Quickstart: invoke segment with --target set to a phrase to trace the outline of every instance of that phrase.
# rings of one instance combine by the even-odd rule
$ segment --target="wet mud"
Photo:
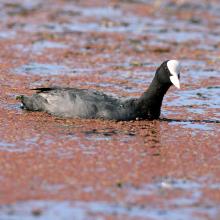
[[[81,220],[94,219],[107,219],[186,220],[190,219],[203,220],[216,220],[220,218],[220,111],[220,49],[219,27],[220,19],[220,5],[218,1],[177,1],[173,0],[159,1],[141,0],[77,1],[61,0],[11,1],[1,0],[0,5],[0,58],[0,168],[0,220],[38,219],[42,220],[77,219]],[[15,96],[22,94],[33,94],[32,88],[47,86],[61,86],[97,89],[114,95],[137,97],[145,90],[151,81],[156,68],[162,61],[175,58],[182,61],[183,70],[181,74],[181,90],[171,88],[166,95],[163,103],[161,119],[153,121],[134,121],[124,122],[57,118],[44,113],[23,111]]]

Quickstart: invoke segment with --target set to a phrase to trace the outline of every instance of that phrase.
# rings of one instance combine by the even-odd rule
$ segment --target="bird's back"
[[[45,111],[49,113],[57,116],[66,117],[93,118],[101,118],[108,119],[125,120],[129,115],[129,110],[126,106],[127,101],[123,99],[112,97],[114,96],[104,94],[104,93],[96,91],[84,89],[68,88],[37,88],[37,93],[28,98],[32,100],[32,102],[38,102],[38,106],[40,106],[40,111]],[[28,109],[31,110],[38,110],[36,109]],[[23,101],[24,106],[27,107]]]

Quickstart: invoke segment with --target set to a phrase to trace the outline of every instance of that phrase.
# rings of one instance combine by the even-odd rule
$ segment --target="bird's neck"
[[[156,74],[152,82],[149,87],[141,96],[138,100],[138,111],[140,116],[138,117],[142,118],[155,119],[159,118],[163,99],[164,96],[171,85],[169,84],[163,84],[158,81],[157,76]]]

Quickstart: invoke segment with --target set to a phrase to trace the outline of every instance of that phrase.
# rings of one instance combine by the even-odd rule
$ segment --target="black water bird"
[[[82,118],[97,118],[113,120],[125,120],[146,119],[158,119],[160,115],[163,98],[169,88],[172,84],[178,88],[180,88],[180,63],[176,60],[169,60],[164,62],[159,66],[151,83],[147,90],[138,98],[117,98],[105,94],[101,92],[86,89],[68,88],[36,88],[36,93],[31,96],[27,96],[23,95],[19,96],[24,109],[32,111],[43,111],[59,117]]]

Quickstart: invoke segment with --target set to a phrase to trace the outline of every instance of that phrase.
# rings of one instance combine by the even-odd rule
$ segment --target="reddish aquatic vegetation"
[[[19,215],[45,216],[56,208],[61,217],[68,210],[69,218],[79,218],[71,209],[86,219],[96,219],[100,217],[107,219],[219,219],[220,192],[219,109],[219,51],[218,28],[219,18],[216,1],[212,1],[208,7],[205,2],[169,1],[154,3],[139,3],[142,1],[108,1],[108,7],[101,1],[53,1],[53,8],[50,2],[39,1],[34,4],[26,4],[21,1],[12,4],[2,1],[5,22],[0,23],[1,30],[0,37],[1,74],[0,79],[0,168],[0,218],[5,219]],[[32,94],[31,88],[42,86],[67,86],[96,89],[124,96],[138,96],[148,86],[159,63],[170,58],[177,58],[182,60],[184,68],[181,78],[181,90],[170,89],[163,103],[161,120],[120,122],[96,120],[66,119],[55,118],[45,113],[22,111],[15,97],[20,94]],[[64,70],[63,75],[58,73]]]

